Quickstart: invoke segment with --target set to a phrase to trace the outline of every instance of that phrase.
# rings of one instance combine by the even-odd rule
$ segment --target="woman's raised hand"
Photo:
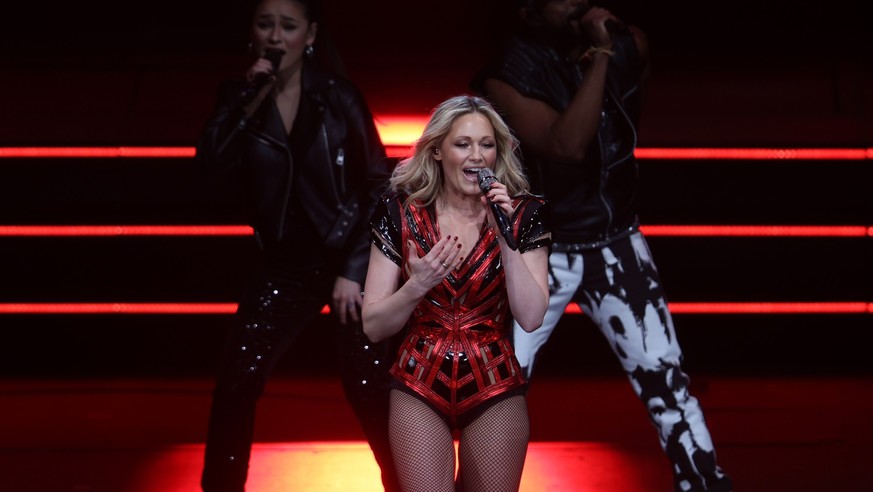
[[[406,270],[410,281],[417,283],[427,291],[439,284],[454,269],[459,265],[462,260],[460,256],[461,247],[457,236],[447,236],[440,239],[425,256],[419,258],[415,244],[411,239],[407,242],[408,255],[406,266]]]

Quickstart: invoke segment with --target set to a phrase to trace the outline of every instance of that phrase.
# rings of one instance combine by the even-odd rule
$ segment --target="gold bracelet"
[[[608,48],[596,46],[591,46],[578,58],[577,62],[586,61],[592,59],[594,55],[599,53],[611,56],[615,54],[614,50]]]

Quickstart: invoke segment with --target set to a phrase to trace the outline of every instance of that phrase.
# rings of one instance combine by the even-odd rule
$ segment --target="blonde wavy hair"
[[[426,207],[434,203],[443,190],[442,164],[434,158],[433,148],[438,148],[450,131],[453,124],[458,118],[471,113],[478,113],[488,118],[494,130],[496,143],[497,155],[494,171],[496,179],[507,187],[508,194],[514,197],[529,191],[529,183],[517,153],[518,141],[496,110],[484,99],[476,96],[463,95],[453,97],[441,103],[433,110],[420,138],[416,141],[412,156],[399,162],[392,173],[389,186],[392,191],[405,193],[409,196],[405,204],[415,203],[417,206]]]

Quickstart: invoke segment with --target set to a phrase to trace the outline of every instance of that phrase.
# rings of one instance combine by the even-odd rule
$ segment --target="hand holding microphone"
[[[275,74],[278,71],[282,57],[286,51],[276,48],[266,48],[262,57],[270,62],[272,67],[271,72],[260,72],[256,73],[250,82],[246,85],[241,94],[241,99],[247,102],[251,100],[270,80]]]
[[[489,200],[490,207],[498,226],[498,228],[504,239],[508,247],[513,250],[517,250],[517,244],[514,236],[511,222],[502,208],[497,204]],[[489,192],[492,184],[497,181],[493,171],[489,168],[481,168],[478,173],[478,181],[480,189],[485,196]]]
[[[630,28],[608,10],[601,7],[581,5],[569,14],[569,19],[579,22],[583,32],[592,44],[602,46],[611,43],[611,36],[620,36],[631,35]]]

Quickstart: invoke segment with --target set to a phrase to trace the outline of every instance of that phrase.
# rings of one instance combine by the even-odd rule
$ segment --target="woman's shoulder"
[[[402,226],[401,223],[402,219],[403,197],[396,193],[386,193],[381,195],[370,221],[371,229],[374,238],[378,238],[382,243],[389,244],[399,244]]]
[[[550,219],[551,209],[549,202],[542,195],[535,195],[527,192],[515,197],[515,205],[516,215],[520,215],[523,222],[541,222],[547,225]]]
[[[550,244],[547,234],[551,231],[551,210],[548,202],[541,196],[526,193],[517,197],[516,208],[516,219],[519,223],[519,249],[522,253]]]
[[[525,192],[514,197],[517,205],[533,206],[537,208],[544,206],[548,204],[547,200],[541,195],[536,195],[529,192]]]
[[[405,203],[408,198],[407,194],[398,190],[388,190],[380,196],[380,201],[382,205],[393,212],[398,212],[403,209]]]

